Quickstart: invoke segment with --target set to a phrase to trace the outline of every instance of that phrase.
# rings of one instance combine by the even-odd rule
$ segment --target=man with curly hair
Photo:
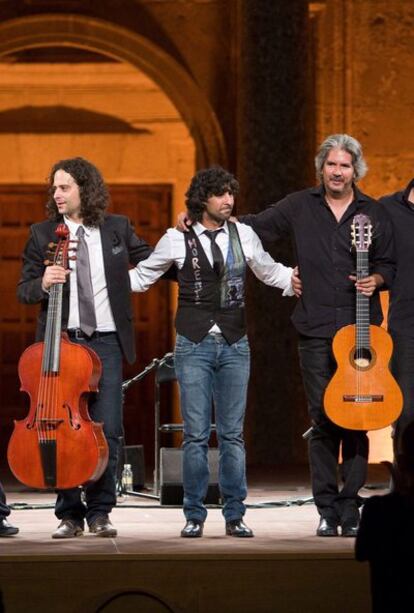
[[[25,304],[40,303],[37,338],[42,339],[44,335],[50,287],[54,284],[63,283],[62,326],[72,341],[89,347],[97,353],[102,363],[102,376],[99,384],[100,392],[90,397],[89,412],[94,421],[103,423],[109,450],[108,466],[98,481],[84,487],[84,502],[79,488],[59,491],[55,509],[56,517],[62,521],[51,537],[56,539],[77,537],[83,534],[85,519],[91,533],[103,537],[113,537],[118,533],[109,520],[109,514],[116,503],[116,474],[119,440],[122,435],[122,355],[131,364],[135,359],[134,335],[128,269],[130,264],[135,265],[151,253],[151,249],[146,242],[136,236],[128,219],[124,216],[108,214],[109,194],[99,170],[87,160],[77,157],[60,161],[53,166],[49,178],[48,220],[33,225],[24,251],[22,272],[18,287],[18,299]],[[44,262],[49,243],[56,240],[55,230],[58,224],[63,222],[68,226],[71,240],[78,240],[78,262],[74,262],[69,271],[58,265],[45,266]],[[87,275],[81,273],[81,249],[83,261],[88,260]],[[83,304],[89,290],[89,307],[85,316]],[[84,288],[85,278],[90,289]]]
[[[174,262],[178,270],[179,295],[176,325],[175,367],[180,390],[181,409],[184,423],[183,462],[184,511],[186,522],[180,536],[187,538],[201,537],[207,512],[203,502],[207,493],[209,475],[208,460],[208,443],[211,426],[213,400],[219,450],[219,485],[222,499],[226,534],[235,537],[253,537],[253,532],[243,521],[245,510],[244,500],[247,494],[243,427],[250,362],[250,354],[245,321],[245,273],[247,264],[257,277],[268,285],[282,288],[287,295],[292,295],[291,281],[292,269],[275,262],[264,250],[257,236],[250,227],[229,221],[239,185],[234,176],[218,166],[197,172],[193,178],[186,194],[186,202],[193,225],[187,234],[172,228],[161,238],[152,255],[130,272],[132,290],[145,292]]]

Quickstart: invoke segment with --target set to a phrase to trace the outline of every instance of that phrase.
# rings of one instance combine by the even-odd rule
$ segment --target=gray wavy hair
[[[337,148],[345,151],[351,154],[353,166],[355,174],[354,180],[356,182],[364,177],[368,169],[368,167],[363,156],[362,147],[360,143],[354,138],[346,134],[335,134],[327,137],[320,146],[315,159],[316,174],[318,181],[322,179],[322,172],[323,166],[331,150]]]

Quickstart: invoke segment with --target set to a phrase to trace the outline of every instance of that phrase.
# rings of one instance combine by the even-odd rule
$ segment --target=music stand
[[[161,411],[160,394],[160,384],[170,381],[176,380],[176,377],[174,365],[173,354],[167,354],[158,365],[155,375],[155,402],[154,419],[155,423],[154,453],[154,481],[153,488],[156,495],[160,498],[160,477],[159,473],[160,453],[160,433],[173,431],[178,432],[182,432],[183,428],[182,424],[163,424],[161,427],[160,418]]]
[[[150,372],[156,368],[158,369],[172,359],[174,353],[166,353],[161,359],[155,358],[138,374],[122,383],[122,405],[124,405],[125,395],[130,386],[143,378]],[[122,482],[121,485],[121,492],[133,496],[151,499],[159,500],[158,475],[158,467],[159,461],[157,455],[159,446],[158,433],[158,428],[156,427],[155,437],[156,459],[154,474],[154,494],[149,493],[130,491],[131,490],[123,491],[122,488]],[[156,415],[155,419],[159,421],[160,402],[159,399],[159,389],[156,385],[156,394],[155,409]]]

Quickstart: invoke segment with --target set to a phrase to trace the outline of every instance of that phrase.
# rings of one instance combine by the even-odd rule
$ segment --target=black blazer
[[[120,344],[127,362],[131,363],[136,359],[135,351],[134,332],[132,320],[131,289],[128,272],[130,264],[135,265],[150,255],[152,249],[144,240],[137,237],[127,217],[119,215],[108,215],[100,227],[104,264],[109,300],[113,315]],[[28,304],[41,303],[36,338],[42,340],[45,329],[48,301],[48,294],[43,291],[41,285],[42,278],[45,268],[46,253],[48,244],[56,241],[55,230],[59,222],[45,221],[31,226],[30,235],[23,254],[23,268],[17,291],[19,301]],[[63,292],[62,327],[66,329],[68,320],[70,284],[69,280],[64,286]]]

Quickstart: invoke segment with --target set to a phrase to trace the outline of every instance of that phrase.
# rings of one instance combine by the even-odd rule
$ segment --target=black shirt
[[[303,291],[292,316],[292,321],[299,332],[307,336],[332,338],[338,329],[355,321],[356,302],[354,282],[348,278],[356,268],[355,255],[351,247],[351,224],[355,214],[364,213],[370,217],[372,225],[372,243],[369,250],[370,274],[378,273],[384,278],[385,286],[391,286],[394,274],[394,254],[392,224],[383,206],[354,187],[354,199],[338,223],[325,200],[323,187],[319,186],[291,194],[257,215],[247,215],[239,218],[243,223],[250,224],[264,242],[273,242],[288,234],[293,238]],[[383,319],[378,292],[370,300],[371,322],[379,325]]]
[[[394,229],[397,269],[390,293],[390,303],[388,321],[388,327],[391,332],[400,332],[414,336],[414,216],[414,209],[408,200],[409,194],[414,185],[414,178],[405,190],[384,197],[380,199],[391,217]]]

